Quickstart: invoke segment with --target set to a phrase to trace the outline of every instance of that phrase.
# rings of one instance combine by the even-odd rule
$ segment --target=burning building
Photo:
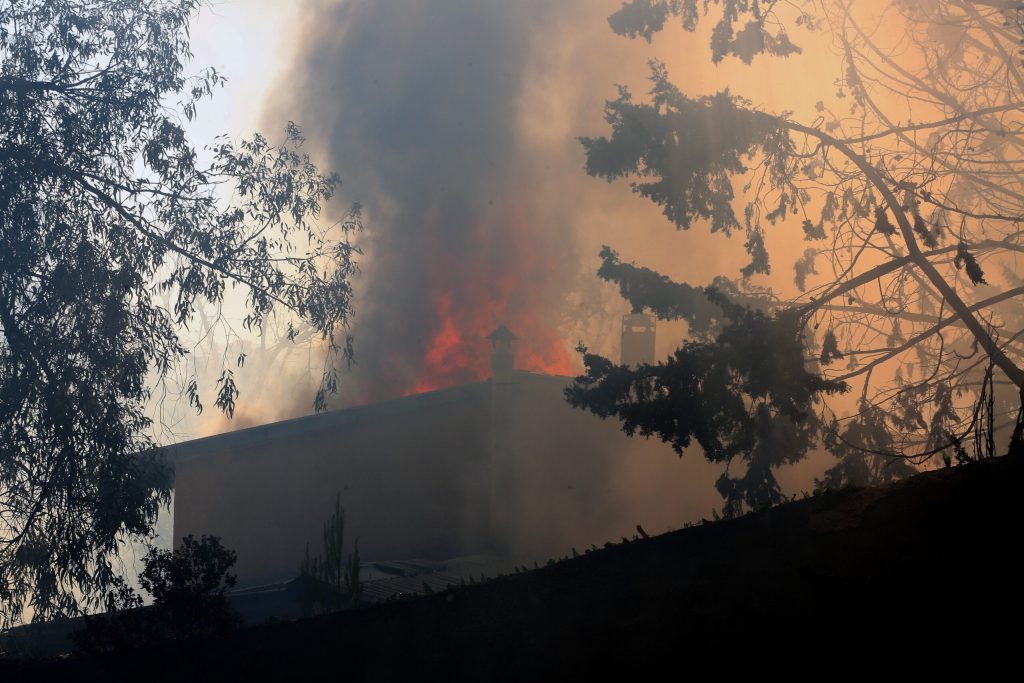
[[[679,461],[667,446],[655,440],[631,439],[622,434],[618,424],[569,407],[562,394],[571,378],[517,370],[515,364],[516,336],[502,325],[490,335],[492,376],[488,379],[357,407],[294,419],[187,442],[170,450],[176,467],[174,536],[215,534],[238,553],[237,571],[242,585],[287,580],[296,575],[307,546],[318,548],[321,528],[339,494],[346,513],[346,536],[359,539],[361,556],[369,562],[418,558],[437,561],[472,555],[500,555],[528,563],[633,534],[640,523],[649,532],[661,532],[707,513],[715,501],[707,494],[717,473],[698,457]],[[638,325],[629,325],[629,335],[642,334]]]

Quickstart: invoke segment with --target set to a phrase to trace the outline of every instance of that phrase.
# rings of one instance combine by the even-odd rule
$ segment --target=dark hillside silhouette
[[[668,670],[675,676],[727,665],[729,671],[791,661],[795,673],[823,660],[867,667],[905,663],[972,661],[983,652],[986,665],[1011,656],[1017,650],[1000,648],[1015,635],[1024,589],[1017,577],[1016,547],[1020,515],[1016,496],[1024,469],[1022,458],[1003,458],[925,473],[889,486],[832,492],[758,513],[616,545],[536,570],[408,601],[298,621],[248,629],[222,639],[190,642],[109,656],[44,663],[3,663],[0,674],[22,676],[124,677],[157,660],[163,664],[149,673],[150,680],[228,677],[237,680],[300,679],[343,662],[347,680],[579,680],[624,675],[627,680]]]

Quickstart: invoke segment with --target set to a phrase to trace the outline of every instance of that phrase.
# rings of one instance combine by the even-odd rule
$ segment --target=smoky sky
[[[518,368],[572,376],[581,369],[576,343],[616,358],[618,318],[629,307],[596,277],[601,246],[607,243],[631,259],[682,280],[704,284],[723,272],[736,272],[748,260],[738,240],[733,250],[692,230],[683,238],[654,204],[632,193],[627,181],[610,183],[587,176],[578,136],[607,134],[602,106],[617,95],[616,84],[628,84],[639,99],[647,97],[650,58],[665,59],[675,80],[697,92],[712,92],[726,85],[751,85],[770,95],[778,82],[743,66],[715,68],[706,57],[706,37],[667,32],[651,44],[614,35],[606,18],[620,6],[619,0],[342,0],[299,4],[289,64],[264,106],[267,130],[291,119],[301,124],[317,162],[341,175],[343,186],[334,210],[343,211],[351,200],[365,207],[362,272],[355,282],[357,307],[352,329],[357,365],[343,376],[338,408],[488,378],[488,333],[502,323],[519,336],[516,360]],[[659,352],[668,353],[680,337],[673,329],[659,335]],[[300,400],[295,412],[308,412],[309,401]]]
[[[296,4],[292,54],[264,104],[264,131],[278,130],[287,119],[298,122],[308,138],[308,149],[322,167],[339,173],[344,184],[332,210],[343,213],[349,201],[359,201],[365,209],[362,272],[355,282],[357,306],[352,328],[357,365],[342,377],[338,408],[489,377],[487,333],[502,322],[518,334],[517,366],[557,374],[574,374],[581,368],[572,347],[579,341],[613,359],[618,353],[618,315],[630,310],[617,292],[597,279],[598,251],[606,243],[630,259],[682,281],[704,285],[723,272],[735,275],[748,260],[742,242],[696,230],[681,234],[664,218],[659,207],[632,192],[627,181],[608,183],[587,176],[578,137],[608,134],[601,106],[617,96],[616,83],[630,86],[638,101],[647,97],[650,58],[666,61],[673,79],[687,92],[710,94],[727,86],[772,109],[776,99],[811,111],[820,94],[803,86],[804,78],[829,84],[833,71],[808,49],[805,60],[790,59],[785,73],[767,63],[711,65],[706,47],[709,36],[667,31],[650,44],[613,35],[606,18],[621,5],[620,0],[319,0]],[[243,405],[252,425],[311,412],[313,388],[274,370],[253,382],[267,398]],[[685,333],[685,326],[659,323],[658,354],[668,355]],[[668,480],[652,460],[650,478],[621,484],[630,491],[650,491],[654,482]]]
[[[501,322],[520,335],[520,364],[548,371],[569,371],[569,354],[556,332],[549,303],[572,275],[573,242],[533,198],[535,185],[519,139],[520,102],[534,34],[548,27],[559,4],[537,0],[449,0],[434,2],[399,0],[356,0],[314,8],[281,101],[313,136],[326,165],[342,174],[344,195],[364,205],[367,221],[358,308],[353,328],[357,364],[345,382],[348,400],[365,401],[479,379],[487,374],[487,333]]]

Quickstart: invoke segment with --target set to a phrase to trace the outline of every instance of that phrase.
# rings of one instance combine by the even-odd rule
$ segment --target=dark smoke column
[[[530,43],[561,4],[533,0],[350,0],[331,6],[312,5],[304,49],[284,83],[281,100],[304,108],[299,117],[313,144],[321,146],[331,167],[345,170],[346,194],[366,207],[368,227],[355,328],[357,366],[345,381],[344,403],[367,402],[489,377],[487,333],[504,321],[520,335],[518,359],[524,369],[572,375],[574,358],[552,324],[574,259],[570,234],[542,221],[546,207],[531,204],[531,179],[517,142],[517,110]]]

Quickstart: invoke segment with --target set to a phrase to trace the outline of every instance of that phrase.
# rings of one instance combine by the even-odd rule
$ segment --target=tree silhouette
[[[201,0],[27,0],[0,4],[0,299],[0,627],[18,619],[28,605],[38,619],[74,613],[99,602],[114,576],[111,561],[125,536],[146,534],[169,497],[172,476],[156,451],[144,403],[187,353],[177,334],[204,306],[220,312],[232,289],[244,294],[244,327],[258,332],[272,314],[291,316],[313,327],[333,356],[350,354],[350,339],[338,336],[351,316],[351,281],[357,251],[348,238],[360,226],[357,212],[334,225],[321,225],[317,217],[338,186],[337,177],[321,173],[300,150],[303,139],[297,126],[290,124],[279,147],[260,135],[238,142],[219,136],[207,150],[207,164],[186,137],[185,124],[222,79],[213,69],[188,77],[183,66],[189,57],[188,22]],[[236,363],[225,360],[211,400],[194,378],[187,385],[188,401],[199,412],[207,401],[231,417],[239,391],[234,372]],[[320,408],[338,381],[333,362],[328,361],[315,403]]]
[[[807,123],[790,113],[768,113],[729,91],[693,98],[672,85],[664,65],[653,63],[651,101],[639,104],[625,88],[605,106],[610,135],[583,139],[589,174],[610,180],[630,177],[634,191],[661,206],[666,217],[681,231],[705,224],[714,232],[743,235],[750,260],[736,279],[721,277],[710,285],[680,284],[641,266],[621,262],[614,249],[604,248],[600,276],[616,284],[635,310],[688,321],[690,339],[658,365],[624,368],[592,355],[585,356],[586,371],[566,393],[571,404],[622,420],[626,432],[659,436],[681,453],[695,440],[715,462],[742,463],[742,474],[724,474],[717,485],[731,514],[784,499],[773,471],[822,445],[839,459],[818,484],[828,487],[891,480],[936,457],[987,457],[1004,447],[1022,449],[1022,284],[1014,258],[1021,250],[1024,81],[1019,54],[1020,28],[1009,4],[953,0],[903,1],[884,5],[834,0],[784,4],[751,0],[633,0],[609,19],[616,33],[649,39],[674,19],[690,32],[711,19],[711,60],[785,57],[800,51],[785,28],[802,31],[819,45],[833,46],[842,65],[834,83],[810,84],[825,94]],[[783,231],[791,244],[807,244],[794,264],[795,295],[756,286],[756,276],[771,273],[767,231]]]

